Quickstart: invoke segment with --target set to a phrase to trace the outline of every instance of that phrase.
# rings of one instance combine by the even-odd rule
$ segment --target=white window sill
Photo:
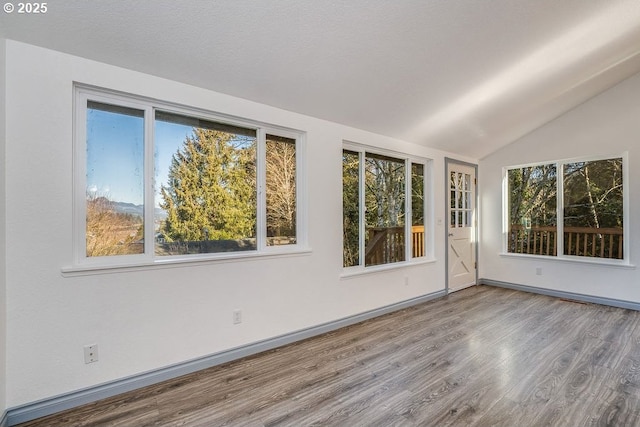
[[[501,257],[526,259],[527,260],[539,260],[543,261],[580,264],[587,265],[620,268],[635,269],[636,265],[624,260],[614,260],[589,257],[567,256],[555,256],[537,255],[502,252],[498,254]]]
[[[436,263],[438,259],[432,258],[421,258],[409,261],[366,267],[361,266],[345,268],[340,275],[340,279],[347,279],[364,275],[406,268],[423,265]]]
[[[253,251],[252,252],[197,255],[165,257],[158,258],[153,261],[122,264],[110,263],[79,265],[68,267],[63,267],[61,270],[63,276],[68,277],[117,273],[136,271],[154,270],[168,268],[180,268],[193,266],[212,265],[220,263],[235,262],[243,262],[249,260],[258,259],[288,257],[308,255],[312,252],[311,247],[300,247],[295,249],[276,249],[259,252]]]

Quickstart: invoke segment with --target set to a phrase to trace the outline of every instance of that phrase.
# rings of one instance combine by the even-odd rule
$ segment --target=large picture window
[[[343,164],[343,267],[372,266],[401,262],[426,256],[425,239],[425,199],[424,195],[425,181],[425,163],[367,150],[360,147],[348,147],[343,150],[342,158]]]
[[[76,102],[76,205],[78,229],[76,262],[102,264],[152,261],[172,257],[230,255],[234,253],[265,252],[296,250],[305,234],[300,228],[300,196],[299,187],[301,133],[257,124],[235,122],[212,115],[135,98],[130,98],[78,88]]]
[[[507,170],[507,218],[508,222],[507,253],[564,257],[583,257],[616,260],[625,260],[624,225],[625,200],[623,189],[623,157],[602,159],[560,162],[512,168]]]

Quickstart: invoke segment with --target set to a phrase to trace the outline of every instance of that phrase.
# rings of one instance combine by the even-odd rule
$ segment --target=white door
[[[475,205],[476,199],[476,171],[474,167],[455,163],[448,163],[447,172],[449,179],[448,204],[448,234],[447,238],[448,254],[447,260],[448,276],[448,291],[453,292],[467,287],[476,284],[476,209]]]

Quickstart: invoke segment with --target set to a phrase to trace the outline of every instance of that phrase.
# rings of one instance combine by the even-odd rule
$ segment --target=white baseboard
[[[445,296],[445,290],[436,292],[341,319],[229,350],[148,372],[81,390],[8,409],[5,413],[0,427],[12,426],[82,405],[137,389],[228,362],[289,344],[354,324],[431,300]]]

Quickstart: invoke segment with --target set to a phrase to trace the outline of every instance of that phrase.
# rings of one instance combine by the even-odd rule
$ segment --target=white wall
[[[632,264],[638,264],[640,257],[640,240],[634,237],[640,228],[640,105],[640,75],[636,75],[603,93],[521,139],[480,161],[481,229],[481,251],[479,267],[479,277],[524,285],[634,302],[640,302],[640,270],[633,268],[624,268],[533,258],[527,259],[499,256],[502,246],[502,214],[501,185],[503,167],[535,162],[540,162],[585,156],[616,156],[626,151],[629,155],[629,178],[624,184],[624,191],[630,196],[630,215],[624,218],[625,226],[630,232],[630,255]],[[541,277],[534,274],[537,267],[543,268]]]
[[[7,407],[11,407],[148,371],[345,317],[444,289],[444,229],[436,229],[436,262],[341,280],[342,262],[341,223],[341,152],[343,140],[356,141],[434,159],[435,216],[443,212],[443,169],[445,153],[198,88],[24,44],[7,41],[7,133],[6,206],[8,334]],[[308,150],[309,241],[313,251],[308,255],[184,266],[167,269],[67,277],[60,272],[72,262],[72,85],[75,81],[307,131]],[[83,344],[98,343],[101,361],[85,366],[83,359]],[[243,309],[243,324],[232,326],[232,309]]]
[[[5,232],[5,122],[5,93],[6,89],[5,74],[5,51],[6,41],[0,37],[0,420],[6,408],[6,355],[7,351],[6,332],[6,277],[5,273],[6,269]]]

